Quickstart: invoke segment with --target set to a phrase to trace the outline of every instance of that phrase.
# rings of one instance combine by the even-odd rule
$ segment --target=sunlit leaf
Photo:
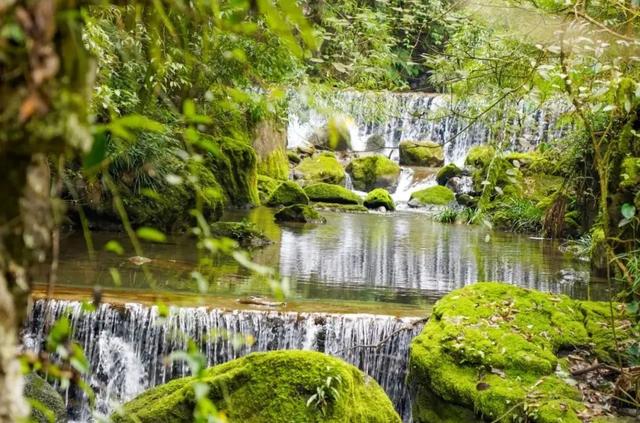
[[[160,231],[154,228],[148,227],[140,227],[135,233],[142,239],[153,242],[161,243],[166,242],[166,235]]]

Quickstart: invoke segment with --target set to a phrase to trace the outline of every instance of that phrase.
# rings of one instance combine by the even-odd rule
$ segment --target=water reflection
[[[324,212],[328,224],[316,226],[278,226],[273,221],[273,211],[260,207],[247,213],[231,213],[225,218],[232,220],[247,218],[262,228],[275,243],[254,253],[254,261],[278,268],[281,274],[291,277],[294,298],[354,300],[420,304],[431,301],[458,287],[481,280],[499,280],[545,291],[566,293],[579,298],[604,298],[605,284],[591,280],[588,263],[580,262],[560,253],[555,242],[544,240],[534,240],[522,235],[494,232],[475,226],[439,224],[420,214],[399,212],[392,214],[348,214]],[[140,267],[110,253],[99,251],[96,261],[90,261],[81,237],[75,235],[64,239],[61,258],[60,280],[66,285],[98,285],[113,287],[110,268],[119,270],[124,289],[154,289],[166,291],[196,292],[196,285],[189,275],[197,261],[192,239],[180,238],[166,245],[145,245],[145,255],[153,260],[144,266],[154,275],[155,283],[151,286]],[[213,266],[199,269],[210,282],[209,291],[215,294],[237,296],[269,293],[269,289],[261,282],[253,280],[247,271],[227,257],[217,257]],[[118,237],[108,233],[96,233],[94,237],[98,246]]]

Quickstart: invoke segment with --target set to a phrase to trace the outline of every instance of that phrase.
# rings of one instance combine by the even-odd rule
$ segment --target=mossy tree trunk
[[[0,422],[14,422],[24,417],[28,409],[22,397],[23,382],[17,357],[17,338],[19,327],[24,318],[30,291],[37,268],[51,262],[52,233],[56,226],[51,191],[49,160],[54,157],[61,157],[73,151],[90,147],[92,138],[87,128],[87,107],[91,73],[88,58],[83,49],[80,34],[81,22],[77,3],[71,0],[11,0],[0,3],[0,110],[0,227]]]

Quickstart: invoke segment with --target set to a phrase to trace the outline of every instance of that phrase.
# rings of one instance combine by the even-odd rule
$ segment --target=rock
[[[442,146],[435,142],[429,141],[402,141],[399,145],[399,150],[400,164],[403,165],[417,166],[436,167],[442,166],[444,163],[444,151]]]
[[[258,190],[261,204],[265,204],[273,192],[278,186],[282,182],[265,175],[258,175],[257,180]]]
[[[366,141],[366,151],[377,151],[383,149],[385,146],[385,140],[383,136],[376,134],[374,134],[369,137]]]
[[[368,193],[364,201],[363,205],[369,209],[375,209],[384,208],[384,211],[391,211],[395,210],[395,205],[393,200],[388,191],[382,188],[377,188]]]
[[[138,256],[132,256],[127,259],[128,262],[137,266],[141,266],[148,263],[152,262],[152,259],[146,257]]]
[[[325,203],[320,202],[314,203],[314,208],[318,210],[325,210],[337,212],[356,213],[368,213],[368,209],[362,205],[350,204]]]
[[[67,422],[67,414],[66,407],[62,396],[45,380],[36,374],[32,373],[25,377],[24,396],[30,400],[36,401],[47,409],[52,412],[55,417],[55,422]],[[32,408],[31,413],[31,420],[40,423],[48,423],[50,421],[42,411]]]
[[[488,165],[495,156],[495,149],[489,145],[483,144],[471,147],[468,152],[467,156],[465,160],[465,164],[478,168],[482,168]]]
[[[413,201],[413,204],[418,204],[419,206],[430,205],[446,205],[454,201],[455,197],[454,193],[448,188],[437,185],[412,193],[410,199],[409,206]]]
[[[473,185],[474,186],[472,177],[468,176],[457,176],[449,179],[445,186],[457,194],[468,194],[474,191]]]
[[[296,204],[284,208],[278,211],[275,215],[275,220],[281,222],[289,222],[312,223],[326,223],[326,219],[310,206],[302,204]]]
[[[272,243],[266,236],[254,223],[246,221],[241,222],[218,222],[211,224],[211,232],[214,237],[223,237],[235,240],[242,248],[249,249],[263,247]]]
[[[255,422],[337,422],[401,423],[400,419],[382,388],[372,379],[353,366],[341,360],[318,352],[293,350],[256,353],[204,370],[201,382],[209,388],[208,397],[219,411],[223,412],[230,423]],[[189,423],[193,421],[193,389],[198,380],[188,376],[151,389],[124,405],[122,415],[111,415],[113,423],[135,422],[144,423],[158,422]],[[320,391],[324,396],[324,401],[315,401],[314,396]]]
[[[256,152],[258,159],[257,168],[259,174],[265,175],[280,180],[286,180],[289,172],[289,160],[285,150],[287,141],[285,128],[275,120],[271,119],[267,119],[258,122],[254,130],[253,148]]]
[[[294,182],[290,181],[284,181],[278,185],[278,186],[267,199],[266,204],[271,207],[280,206],[287,206],[295,204],[308,204],[309,200],[302,188]]]
[[[399,165],[383,155],[376,154],[369,156],[354,159],[349,164],[346,170],[351,176],[354,189],[361,191],[370,191],[376,188],[385,188],[392,191],[397,185],[400,173],[400,169]]]
[[[450,163],[439,170],[436,176],[436,180],[438,184],[443,186],[446,185],[448,180],[453,177],[457,177],[462,175],[462,170],[457,166],[453,163]]]
[[[359,196],[347,189],[338,185],[334,185],[325,183],[316,183],[318,184],[309,185],[303,189],[311,201],[340,204],[360,204],[361,201]]]
[[[300,156],[294,151],[290,150],[287,150],[287,156],[290,163],[294,164],[298,164],[302,160]]]
[[[310,144],[319,149],[326,149],[336,151],[346,151],[351,149],[351,139],[350,128],[353,124],[353,119],[347,116],[342,116],[341,115],[332,117],[324,127],[316,130],[308,140]]]
[[[601,363],[615,363],[615,347],[608,322],[609,304],[575,300],[563,295],[554,295],[494,282],[482,282],[451,292],[435,304],[431,317],[420,335],[412,341],[409,362],[408,386],[412,396],[413,418],[416,423],[448,421],[474,421],[473,414],[481,416],[487,421],[532,421],[541,423],[562,422],[580,422],[579,415],[585,409],[581,394],[570,377],[563,361],[558,359],[556,352],[578,346],[588,346]],[[632,336],[629,329],[619,335],[622,340]],[[624,312],[616,311],[616,319],[624,319]],[[466,416],[457,420],[451,416]],[[528,402],[529,398],[536,398],[535,402]]]
[[[477,198],[465,193],[461,193],[463,194],[456,194],[456,200],[458,204],[464,207],[474,208],[476,207],[478,202],[478,198]]]
[[[314,146],[310,144],[303,144],[296,147],[298,154],[306,156],[311,156],[315,154],[316,150]]]
[[[309,184],[323,182],[331,184],[343,185],[345,177],[345,172],[342,166],[338,161],[333,153],[326,152],[315,156],[306,158],[301,161],[299,165],[293,171],[297,173],[304,184]]]

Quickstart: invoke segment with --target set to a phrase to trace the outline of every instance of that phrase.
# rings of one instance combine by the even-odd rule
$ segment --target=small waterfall
[[[351,175],[347,172],[345,172],[345,188],[350,190],[354,190],[353,183]]]
[[[568,128],[559,124],[559,118],[568,111],[570,106],[561,101],[550,101],[542,107],[523,101],[513,104],[514,116],[510,119],[494,117],[489,126],[471,122],[463,116],[476,115],[464,102],[453,103],[449,96],[420,93],[363,92],[350,90],[332,91],[329,95],[315,94],[311,95],[303,89],[290,95],[288,119],[288,146],[292,148],[305,143],[315,131],[326,125],[328,116],[339,115],[348,125],[353,151],[362,151],[372,148],[367,145],[372,136],[384,139],[384,148],[378,152],[397,158],[397,147],[401,140],[431,140],[443,144],[445,149],[445,161],[461,165],[471,145],[485,143],[497,134],[507,134],[512,149],[527,150],[542,142],[560,138],[565,134]]]
[[[103,303],[95,312],[84,311],[80,302],[39,300],[35,304],[25,324],[22,336],[25,348],[37,352],[43,348],[48,331],[56,320],[66,313],[72,323],[74,338],[82,347],[91,365],[90,383],[97,395],[97,413],[104,416],[110,414],[116,405],[127,401],[146,389],[189,374],[188,366],[182,362],[167,363],[163,360],[173,352],[186,349],[186,339],[191,338],[200,346],[210,365],[216,365],[242,356],[250,352],[286,349],[305,349],[321,351],[343,359],[355,365],[377,380],[390,397],[405,421],[410,421],[410,406],[407,391],[404,384],[408,350],[411,339],[419,333],[423,325],[419,319],[377,315],[306,313],[268,311],[228,311],[217,309],[172,307],[167,318],[159,317],[158,308],[129,303],[120,308]],[[80,421],[89,421],[91,417],[86,401],[82,400],[82,406],[74,408],[72,417]],[[66,392],[70,405],[83,396],[78,392]],[[251,338],[255,341],[250,345],[240,341]],[[379,344],[378,348],[366,347]]]
[[[416,178],[415,171],[408,167],[402,167],[397,188],[392,195],[393,200],[397,204],[407,203],[409,200],[413,192],[433,186],[436,184],[435,175],[431,175],[425,178],[420,179]]]

